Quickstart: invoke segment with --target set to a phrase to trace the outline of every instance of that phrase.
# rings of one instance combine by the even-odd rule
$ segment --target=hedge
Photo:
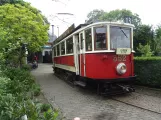
[[[152,87],[161,88],[161,57],[135,57],[134,61],[135,71],[136,76],[137,74],[136,84],[148,86]]]

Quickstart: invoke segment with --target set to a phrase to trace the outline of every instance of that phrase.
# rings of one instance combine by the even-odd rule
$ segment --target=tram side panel
[[[74,56],[72,55],[68,55],[70,56],[64,56],[54,57],[54,59],[55,67],[59,68],[73,72],[75,72],[74,60]]]
[[[104,79],[108,80],[109,79],[126,78],[134,76],[133,63],[133,54],[124,56],[119,56],[114,53],[89,53],[91,54],[86,54],[86,77],[96,79]],[[117,73],[117,65],[120,63],[124,63],[126,66],[126,73],[125,73],[121,75]]]

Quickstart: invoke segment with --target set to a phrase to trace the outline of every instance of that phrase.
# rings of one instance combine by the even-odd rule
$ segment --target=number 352
[[[114,62],[119,61],[126,61],[126,56],[124,55],[118,55],[120,56],[115,56],[113,57],[113,61],[116,61]]]

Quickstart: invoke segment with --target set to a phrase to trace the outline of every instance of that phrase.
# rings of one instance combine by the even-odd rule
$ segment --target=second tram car
[[[79,25],[78,27],[74,28],[74,24],[69,28],[59,37],[53,42],[53,71],[58,74],[66,75],[67,79],[77,85],[83,86],[84,87],[89,84],[94,83],[98,88],[98,92],[103,92],[111,94],[115,94],[125,92],[133,92],[134,90],[132,84],[135,79],[133,57],[134,53],[133,48],[133,25],[125,23],[107,22],[99,22],[93,23],[88,25],[84,24]]]

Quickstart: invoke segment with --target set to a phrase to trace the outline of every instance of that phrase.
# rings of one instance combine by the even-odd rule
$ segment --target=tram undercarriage
[[[90,87],[88,86],[92,87],[97,90],[97,94],[102,95],[114,95],[126,93],[130,93],[135,91],[134,87],[133,86],[133,82],[131,82],[135,80],[135,77],[129,78],[124,78],[128,80],[126,80],[117,82],[116,81],[118,80],[114,80],[115,82],[111,82],[108,80],[104,81],[106,80],[97,80],[86,78],[79,76],[72,72],[67,71],[59,68],[54,68],[54,70],[53,70],[56,76],[57,76],[69,83],[73,86],[79,86],[85,88]]]

